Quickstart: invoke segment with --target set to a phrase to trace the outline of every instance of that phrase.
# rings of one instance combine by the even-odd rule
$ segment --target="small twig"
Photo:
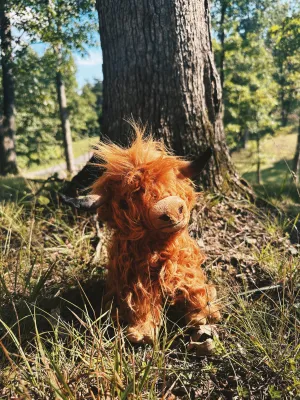
[[[283,287],[282,283],[277,285],[267,286],[260,288],[254,289],[240,293],[237,294],[240,296],[247,295],[248,298],[251,294],[258,292],[262,292],[274,289],[284,288]],[[296,287],[297,289],[300,288],[300,284],[297,284]]]

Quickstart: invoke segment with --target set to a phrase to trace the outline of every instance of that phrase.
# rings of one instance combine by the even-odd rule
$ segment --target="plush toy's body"
[[[117,232],[113,238],[113,244],[110,250],[110,262],[108,268],[108,283],[109,297],[113,297],[115,304],[118,308],[120,317],[129,324],[128,333],[128,338],[134,342],[146,341],[151,342],[156,329],[160,324],[162,306],[167,298],[172,304],[183,303],[186,309],[186,320],[189,325],[194,326],[205,324],[207,320],[219,319],[219,314],[213,302],[216,297],[216,292],[213,286],[205,284],[205,277],[201,268],[204,257],[195,241],[190,237],[186,228],[177,234],[167,238],[156,236],[134,241],[120,239]]]
[[[196,242],[188,235],[188,223],[191,210],[195,203],[195,193],[191,177],[197,173],[197,165],[183,160],[168,153],[162,143],[144,137],[136,127],[136,138],[131,147],[126,149],[112,144],[100,144],[96,152],[101,165],[105,168],[104,172],[92,187],[93,199],[93,207],[97,209],[99,219],[107,222],[115,229],[109,254],[107,286],[108,292],[107,297],[113,299],[114,307],[118,307],[119,318],[128,323],[128,338],[134,342],[151,342],[161,322],[161,311],[166,299],[173,304],[181,303],[185,306],[187,323],[191,326],[198,326],[207,322],[221,319],[216,302],[216,289],[207,283],[201,265],[205,259]],[[205,165],[206,160],[202,159],[200,169]]]

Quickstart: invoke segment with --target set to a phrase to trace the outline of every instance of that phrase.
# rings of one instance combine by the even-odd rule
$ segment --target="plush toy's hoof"
[[[218,322],[222,319],[221,314],[219,311],[216,311],[212,312],[212,313],[208,315],[208,321],[211,322]]]
[[[198,327],[202,325],[206,325],[207,322],[212,323],[213,321],[213,323],[217,322],[221,320],[221,315],[219,311],[214,311],[210,313],[208,313],[206,309],[205,311],[201,311],[189,312],[185,315],[187,326],[192,327]]]
[[[215,326],[211,325],[203,325],[195,332],[191,336],[191,340],[188,346],[187,350],[196,350],[196,356],[202,356],[214,354],[215,344],[214,338],[218,338],[218,334]]]
[[[206,317],[207,317],[206,314],[205,314],[201,312],[188,312],[185,317],[187,325],[187,326],[192,327],[198,327],[202,325],[206,325],[207,320]]]
[[[137,343],[135,344],[142,343],[153,344],[153,343],[155,339],[158,335],[158,327],[154,326],[151,324],[143,324],[145,325],[141,325],[129,326],[127,329],[127,335],[126,335],[128,339],[131,343]]]

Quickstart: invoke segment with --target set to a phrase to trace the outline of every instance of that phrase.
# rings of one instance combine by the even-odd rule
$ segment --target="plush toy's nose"
[[[185,207],[185,202],[180,198],[176,196],[170,196],[158,202],[155,207],[160,214],[159,219],[166,222],[172,222],[172,223],[176,222],[182,218],[183,211]]]
[[[159,201],[150,209],[149,213],[149,217],[153,226],[157,229],[161,229],[165,231],[176,231],[187,225],[189,214],[186,204],[184,200],[177,196],[169,196]]]

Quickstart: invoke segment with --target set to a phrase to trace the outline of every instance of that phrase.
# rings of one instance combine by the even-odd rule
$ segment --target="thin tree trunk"
[[[299,184],[300,165],[300,115],[299,117],[298,134],[297,138],[297,142],[295,154],[293,161],[293,168],[295,183],[298,184]]]
[[[210,14],[207,0],[98,0],[97,4],[103,59],[103,108],[102,133],[112,140],[126,145],[130,139],[129,126],[125,119],[132,118],[147,125],[157,137],[163,138],[166,144],[178,154],[192,158],[210,146],[214,149],[212,160],[202,177],[202,182],[205,187],[219,191],[230,190],[232,183],[240,187],[240,181],[231,162],[225,139],[222,118],[222,93],[220,80],[214,62],[210,29]],[[76,184],[80,183],[76,176]]]
[[[283,61],[280,66],[280,78],[279,82],[280,86],[280,93],[281,111],[280,109],[281,117],[281,126],[284,127],[287,125],[288,119],[288,113],[286,109],[286,102],[285,95],[286,97],[285,80],[283,68]]]
[[[1,49],[2,81],[3,91],[3,119],[0,134],[0,175],[14,174],[18,173],[15,140],[16,131],[15,120],[15,107],[14,84],[13,70],[12,47],[12,41],[11,28],[9,14],[4,9],[5,5],[3,1],[1,2],[0,19]]]
[[[248,147],[249,136],[249,132],[248,128],[244,128],[243,134],[242,137],[242,147],[243,149],[247,149]]]
[[[99,81],[96,85],[95,88],[97,87],[96,96],[96,106],[98,110],[102,110],[103,98],[103,89],[102,82]],[[101,127],[102,121],[102,111],[98,118],[99,127]]]
[[[58,71],[56,74],[56,83],[58,99],[59,106],[60,112],[60,116],[64,142],[65,160],[66,158],[67,169],[70,173],[74,172],[74,159],[72,147],[72,140],[70,124],[67,106],[67,101],[66,97],[65,88],[63,81],[61,72]]]
[[[284,101],[283,99],[284,95],[282,95],[282,99],[281,104],[282,102],[281,117],[281,125],[282,127],[286,127],[288,122],[288,113],[285,107]]]
[[[260,150],[260,138],[258,134],[257,134],[256,138],[257,152],[257,165],[256,176],[256,180],[257,184],[261,184],[261,167]]]

